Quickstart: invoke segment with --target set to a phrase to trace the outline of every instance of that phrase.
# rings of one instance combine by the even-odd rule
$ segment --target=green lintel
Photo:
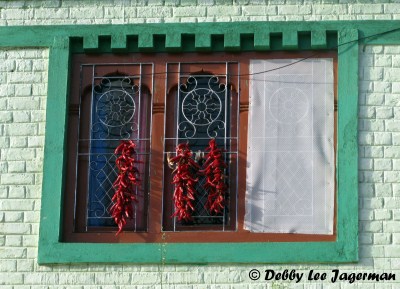
[[[198,50],[202,50],[204,51],[211,50],[211,36],[210,34],[202,33],[196,33],[195,36],[195,48]]]
[[[237,22],[225,23],[221,22],[217,23],[162,23],[140,24],[114,25],[109,24],[103,25],[47,25],[43,26],[39,25],[27,26],[6,26],[0,27],[0,47],[51,47],[54,37],[85,37],[89,35],[110,35],[119,34],[130,35],[133,30],[135,35],[152,34],[165,35],[172,32],[173,33],[207,35],[224,35],[228,30],[232,30],[232,23],[234,23],[234,32],[242,34],[255,34],[255,46],[260,48],[264,42],[263,40],[260,47],[258,41],[259,37],[257,35],[263,31],[279,32],[286,31],[336,31],[347,28],[358,29],[361,37],[378,34],[382,32],[398,29],[387,34],[369,38],[363,42],[376,45],[388,44],[399,45],[400,33],[400,20],[358,20],[356,21],[322,21],[316,22],[310,21],[292,22],[294,21],[282,22]],[[211,46],[205,38],[200,36],[200,39],[196,41],[198,48],[207,48]],[[284,36],[284,38],[289,37],[289,42],[287,45],[291,46],[291,36]],[[141,43],[141,47],[147,48],[147,45]]]
[[[298,31],[296,30],[293,30],[289,31],[283,31],[282,44],[283,49],[294,49],[298,48]]]
[[[127,49],[127,37],[125,34],[119,33],[117,34],[113,34],[111,37],[111,49],[118,51],[122,50],[122,51]]]
[[[238,33],[233,32],[229,33],[225,33],[224,36],[224,47],[226,50],[239,51],[241,47],[241,43],[240,34]]]
[[[168,51],[172,52],[176,51],[180,51],[182,48],[182,35],[179,33],[167,33],[166,36],[165,46],[167,50]]]
[[[257,30],[254,35],[254,48],[257,50],[269,50],[270,48],[270,32],[267,30],[261,30],[263,31]]]
[[[314,49],[322,49],[327,47],[327,35],[325,30],[315,30],[311,31],[311,47]]]
[[[88,36],[84,36],[83,41],[83,48],[86,50],[95,50],[99,48],[99,39],[98,35],[86,35]]]
[[[150,51],[154,49],[154,43],[153,34],[149,33],[142,33],[140,34],[139,35],[138,42],[138,46],[139,50],[144,51]]]

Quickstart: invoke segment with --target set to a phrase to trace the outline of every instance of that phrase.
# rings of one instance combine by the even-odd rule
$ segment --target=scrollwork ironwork
[[[96,135],[92,137],[102,139],[111,136],[118,138],[131,138],[132,134],[138,130],[138,125],[135,119],[135,115],[137,108],[137,104],[135,99],[139,97],[140,87],[128,78],[116,79],[102,78],[100,85],[95,86],[93,93],[94,109],[92,120],[92,133]]]
[[[139,126],[138,121],[140,90],[140,86],[134,83],[132,78],[125,77],[103,77],[97,86],[93,86],[92,103],[91,128],[90,132],[91,146],[89,158],[89,181],[90,191],[88,207],[88,225],[100,224],[111,226],[115,225],[114,224],[109,214],[109,209],[112,203],[111,199],[114,192],[113,187],[113,183],[117,174],[114,167],[115,161],[115,156],[113,152],[117,144],[120,139],[128,139],[138,137]]]
[[[219,136],[219,131],[225,128],[225,115],[227,112],[225,111],[226,103],[228,100],[226,94],[226,84],[220,82],[220,77],[212,75],[210,76],[200,75],[188,77],[186,83],[181,84],[179,88],[180,98],[181,99],[180,108],[181,113],[179,118],[178,129],[181,133],[181,136],[185,138],[191,138],[203,136],[205,137],[212,138]]]

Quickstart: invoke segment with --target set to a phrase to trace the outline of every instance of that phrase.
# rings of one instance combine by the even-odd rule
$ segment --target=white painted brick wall
[[[305,21],[331,20],[380,19],[384,20],[399,19],[400,13],[400,3],[385,3],[385,1],[372,1],[368,4],[362,4],[357,1],[330,0],[298,0],[294,1],[288,0],[275,1],[255,0],[160,0],[117,0],[111,1],[99,0],[95,1],[71,0],[27,1],[4,1],[0,2],[0,25],[27,25],[50,24],[111,24],[154,22],[189,22],[220,21],[238,21],[259,20],[280,21],[290,20]],[[192,6],[197,4],[197,8]]]
[[[252,282],[248,277],[249,269],[294,269],[306,273],[311,269],[321,272],[328,272],[332,269],[360,272],[395,272],[400,281],[400,55],[400,46],[366,46],[365,51],[360,50],[359,144],[360,238],[360,260],[358,264],[320,266],[310,265],[287,265],[275,266],[259,265],[231,266],[227,265],[195,266],[114,265],[92,264],[41,266],[37,264],[38,227],[39,223],[47,82],[48,51],[41,49],[13,49],[0,51],[0,287],[17,289],[62,288],[172,288],[178,289],[231,288],[311,289],[328,288],[343,288],[383,289],[398,288],[400,284],[363,282],[361,287],[343,282],[335,284],[325,283],[276,283]],[[361,19],[400,19],[400,4],[378,1],[362,4],[352,0],[232,0],[197,0],[197,6],[193,7],[194,0],[116,0],[112,1],[92,0],[86,1],[48,0],[44,1],[0,1],[0,25],[76,24],[167,22],[240,21],[257,20],[338,20]]]

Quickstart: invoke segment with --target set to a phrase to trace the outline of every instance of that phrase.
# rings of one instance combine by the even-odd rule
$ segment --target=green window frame
[[[165,264],[184,263],[300,263],[353,262],[358,260],[358,144],[357,140],[358,112],[358,56],[360,43],[357,38],[392,29],[394,23],[373,21],[353,22],[250,22],[228,23],[166,24],[64,26],[0,27],[0,47],[46,47],[50,49],[46,126],[41,217],[40,223],[38,264],[92,262],[161,263]],[[338,57],[338,118],[336,186],[336,242],[281,242],[223,243],[135,243],[114,244],[93,243],[65,243],[60,241],[62,218],[62,198],[65,180],[67,113],[70,56],[73,51],[92,52],[134,52],[138,51],[163,52],[226,51],[313,50],[337,47]],[[369,38],[363,43],[385,43],[400,42],[398,32],[375,38]]]

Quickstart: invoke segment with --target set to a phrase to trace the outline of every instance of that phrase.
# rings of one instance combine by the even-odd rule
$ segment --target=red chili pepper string
[[[111,215],[118,227],[117,235],[122,232],[123,228],[126,224],[128,219],[133,219],[133,202],[138,202],[137,197],[136,199],[134,186],[137,186],[141,183],[138,177],[139,171],[135,165],[135,164],[140,162],[135,157],[136,154],[134,141],[130,140],[123,140],[115,150],[116,155],[120,154],[116,161],[116,165],[118,169],[118,176],[116,180],[113,184],[115,191],[112,201],[114,203],[110,209]]]
[[[219,149],[217,146],[215,139],[210,139],[209,145],[206,149],[206,151],[209,151],[206,157],[206,160],[203,166],[205,168],[199,172],[203,173],[206,177],[206,182],[203,187],[209,192],[208,196],[207,201],[205,205],[206,209],[208,209],[210,213],[219,214],[224,210],[225,204],[225,198],[228,187],[225,181],[224,171],[227,166],[223,159],[223,150]]]
[[[183,220],[188,221],[192,220],[192,215],[195,210],[194,203],[196,192],[195,186],[198,181],[195,174],[199,171],[199,166],[192,158],[192,152],[191,152],[188,144],[183,143],[176,146],[176,153],[178,154],[169,161],[177,166],[172,173],[173,175],[173,180],[172,182],[175,186],[173,197],[175,207],[175,211],[172,217],[177,217],[179,221]]]

